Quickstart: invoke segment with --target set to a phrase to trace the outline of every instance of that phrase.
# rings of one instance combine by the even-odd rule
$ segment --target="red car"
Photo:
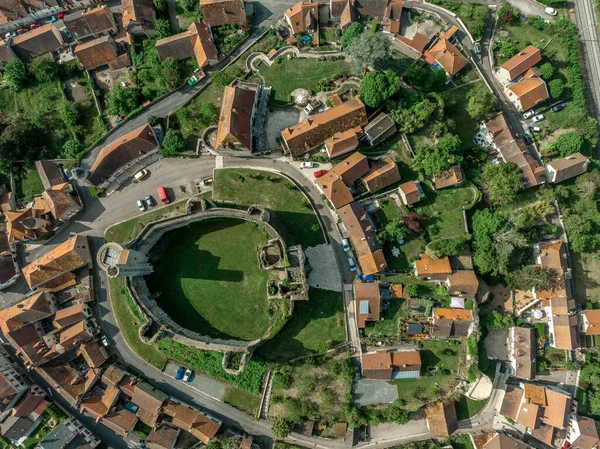
[[[314,174],[315,178],[319,178],[323,176],[327,173],[327,170],[321,170],[314,172]]]
[[[59,20],[63,19],[65,14],[63,12],[59,12],[57,15],[58,20]]]

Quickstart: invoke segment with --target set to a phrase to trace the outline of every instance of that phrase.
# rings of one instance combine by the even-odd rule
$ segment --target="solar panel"
[[[362,314],[368,314],[369,312],[369,301],[367,300],[360,300],[359,307],[359,313]]]

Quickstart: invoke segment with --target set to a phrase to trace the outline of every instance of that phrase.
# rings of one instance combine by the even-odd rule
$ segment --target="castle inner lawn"
[[[231,338],[243,340],[252,340],[260,338],[268,330],[269,324],[267,289],[268,272],[259,268],[256,249],[268,239],[263,229],[251,223],[233,219],[218,219],[203,221],[166,233],[150,255],[155,271],[147,280],[151,293],[161,292],[156,302],[176,323],[190,330],[215,338]]]

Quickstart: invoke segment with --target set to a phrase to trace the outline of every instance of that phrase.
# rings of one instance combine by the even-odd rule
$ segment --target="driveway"
[[[361,379],[353,384],[353,402],[361,406],[380,404],[393,403],[398,397],[398,391],[397,386],[394,385],[382,380]]]
[[[222,401],[225,393],[226,385],[214,379],[194,371],[190,379],[186,384],[200,393],[218,401]],[[180,365],[169,362],[164,369],[164,373],[173,378],[172,382],[176,383],[181,381],[176,381],[175,378],[176,372]]]

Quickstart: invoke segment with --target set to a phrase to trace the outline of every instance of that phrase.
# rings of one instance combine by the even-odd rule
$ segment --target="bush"
[[[539,67],[541,76],[542,78],[547,80],[553,77],[554,73],[554,68],[550,62],[546,62]]]
[[[553,79],[548,83],[548,87],[550,96],[554,99],[557,99],[561,97],[564,91],[565,87],[564,83],[562,79]]]
[[[89,188],[90,194],[96,198],[97,198],[101,197],[105,195],[105,189],[99,188],[95,186],[90,186]]]
[[[359,22],[353,22],[344,32],[341,39],[341,43],[342,49],[346,49],[347,46],[350,42],[352,40],[362,33],[364,28],[363,24]]]
[[[169,129],[166,134],[163,140],[161,153],[166,157],[176,157],[178,154],[186,149],[186,142],[180,130]]]
[[[24,87],[27,81],[27,68],[25,64],[19,59],[14,59],[5,63],[4,72],[4,80],[8,86],[18,89]]]
[[[291,433],[292,429],[292,424],[287,420],[279,417],[274,420],[272,427],[272,431],[274,435],[277,439],[284,439]]]
[[[560,157],[565,157],[575,153],[580,152],[583,146],[584,142],[583,137],[577,132],[573,131],[561,135],[557,138],[554,144],[554,148],[558,153]]]
[[[410,298],[418,296],[420,288],[421,287],[417,284],[408,284],[404,286],[404,294]]]

